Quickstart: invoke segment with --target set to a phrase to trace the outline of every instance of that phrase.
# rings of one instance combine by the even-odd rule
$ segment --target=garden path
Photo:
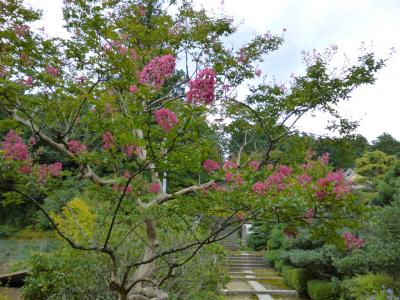
[[[222,294],[226,295],[226,299],[233,300],[253,300],[257,299],[261,300],[284,299],[293,300],[298,299],[297,292],[288,288],[284,283],[282,278],[272,267],[268,265],[263,257],[261,252],[245,251],[240,251],[239,238],[237,231],[219,242],[228,250],[229,271],[230,280],[221,292]],[[233,229],[228,227],[221,235],[225,235]]]

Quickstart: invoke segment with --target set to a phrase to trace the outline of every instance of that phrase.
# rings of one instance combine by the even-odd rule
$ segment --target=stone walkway
[[[265,261],[261,253],[253,252],[241,251],[238,242],[239,236],[235,233],[219,242],[229,251],[229,263],[230,281],[220,293],[226,295],[228,300],[250,300],[255,299],[264,300],[281,299],[297,299],[297,292],[288,288],[283,282],[282,277],[273,270]],[[230,228],[225,231],[229,232]]]

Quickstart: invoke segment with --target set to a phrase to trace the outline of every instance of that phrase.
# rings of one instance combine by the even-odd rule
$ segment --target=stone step
[[[236,267],[232,266],[229,266],[229,271],[240,271],[244,270],[259,269],[265,269],[272,270],[272,268],[268,266],[250,266],[252,267],[246,266],[240,266]]]
[[[298,295],[297,291],[293,290],[272,290],[268,289],[262,290],[230,290],[224,289],[220,291],[221,294],[229,296],[236,296],[240,295],[244,296],[245,295],[250,296],[255,295],[267,295],[286,296],[297,297]]]
[[[254,273],[252,274],[247,275],[250,276],[254,275],[254,277],[236,276],[230,276],[231,280],[249,281],[250,280],[274,280],[283,278],[279,276],[258,276]]]
[[[262,259],[263,258],[245,258],[241,259],[237,258],[232,259],[228,258],[229,261],[238,262],[261,262],[266,263],[266,260]]]
[[[255,273],[251,271],[248,272],[244,271],[233,271],[229,272],[230,276],[244,276],[248,275],[257,276],[276,276],[280,278],[281,278],[279,274],[277,273],[271,268],[272,269],[264,269],[265,271],[269,271],[267,272],[259,273]],[[268,272],[271,271],[273,272]]]
[[[229,262],[228,260],[228,264],[233,265],[241,266],[252,265],[256,265],[256,266],[260,265],[265,266],[270,266],[265,262]]]
[[[269,265],[264,263],[233,263],[232,265],[232,263],[227,266],[232,267],[250,267],[248,268],[257,267],[269,267]]]

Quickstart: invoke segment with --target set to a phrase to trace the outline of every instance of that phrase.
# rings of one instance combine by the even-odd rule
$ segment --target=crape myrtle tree
[[[256,64],[267,54],[276,50],[283,41],[282,37],[268,33],[256,36],[237,51],[224,46],[223,41],[236,31],[232,20],[226,16],[210,17],[202,10],[195,10],[189,1],[142,1],[116,0],[102,1],[88,0],[64,1],[63,14],[68,37],[50,38],[41,30],[31,31],[31,22],[40,19],[40,13],[24,6],[21,0],[7,0],[0,3],[0,58],[0,110],[32,133],[26,140],[18,131],[10,130],[1,142],[1,185],[7,187],[4,198],[34,203],[49,220],[60,237],[75,249],[97,252],[108,257],[110,273],[109,288],[118,294],[119,299],[164,299],[168,296],[163,289],[165,282],[204,247],[230,234],[244,222],[253,219],[291,223],[287,235],[295,235],[297,226],[310,226],[316,235],[339,236],[341,227],[348,226],[359,216],[361,207],[353,197],[342,173],[330,170],[327,154],[314,161],[311,156],[305,158],[304,165],[294,167],[270,164],[270,153],[291,130],[295,122],[307,112],[318,110],[328,111],[339,118],[333,107],[357,86],[375,82],[374,74],[385,64],[371,53],[361,55],[357,64],[346,66],[340,75],[331,74],[328,69],[329,58],[315,54],[308,61],[305,75],[293,79],[293,84],[288,88],[264,82],[250,89],[250,95],[245,99],[237,99],[234,89],[261,74]],[[69,217],[63,220],[46,210],[42,204],[45,197],[58,195],[61,191]],[[223,145],[226,135],[215,135],[228,130],[241,130],[238,134],[241,146],[226,159]],[[83,210],[91,218],[74,217],[75,211],[68,204],[78,205],[84,200],[90,201],[91,212]],[[216,120],[212,131],[207,118],[208,113],[231,117],[231,128]],[[50,149],[59,155],[53,161],[41,162],[42,149]],[[253,133],[264,138],[254,149],[249,147]],[[180,175],[196,178],[196,182],[186,186]],[[74,189],[75,200],[65,196],[65,190]],[[170,178],[168,190],[161,184],[166,175]]]

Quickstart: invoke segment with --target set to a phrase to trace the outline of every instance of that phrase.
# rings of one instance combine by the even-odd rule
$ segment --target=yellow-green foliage
[[[309,280],[307,284],[307,292],[311,299],[316,300],[332,300],[337,299],[337,296],[336,291],[332,282],[323,280]]]
[[[306,295],[307,291],[307,281],[308,281],[310,277],[307,271],[307,270],[299,268],[289,268],[285,267],[287,268],[283,268],[282,273],[285,283],[290,287],[298,291],[300,295]]]
[[[80,241],[86,241],[93,237],[93,232],[95,220],[95,215],[91,212],[89,207],[87,203],[83,200],[79,198],[75,198],[67,203],[66,207],[63,207],[62,211],[59,215],[51,214],[52,218],[62,232],[67,234],[67,235],[75,240]]]
[[[385,290],[390,288],[396,292],[398,287],[395,283],[391,277],[385,274],[368,274],[366,275],[358,275],[350,279],[344,280],[341,285],[341,293],[342,299],[351,300],[360,300],[369,299],[376,295],[381,289]]]

